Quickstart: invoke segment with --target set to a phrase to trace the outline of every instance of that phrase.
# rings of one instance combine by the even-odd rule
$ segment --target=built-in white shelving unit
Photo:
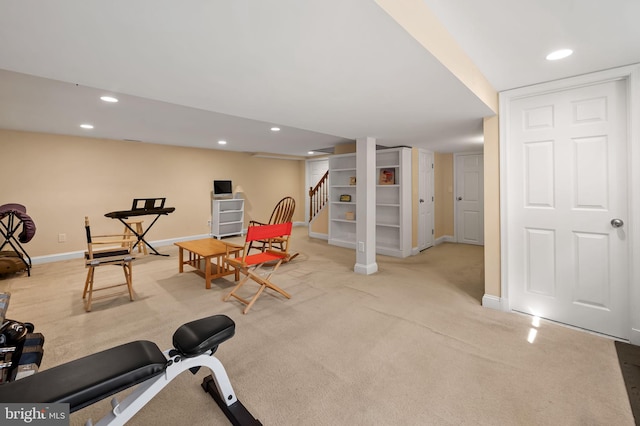
[[[242,235],[242,231],[244,223],[244,199],[212,199],[211,233],[213,237],[218,238],[236,235]]]
[[[334,155],[329,158],[329,236],[328,238],[329,244],[355,249],[356,229],[356,222],[355,218],[356,206],[356,156],[354,152],[353,154],[346,154]],[[349,196],[351,201],[341,201],[341,196]]]
[[[411,255],[411,231],[412,227],[411,212],[411,148],[396,148],[395,149],[379,150],[376,154],[376,252],[380,254],[399,257],[405,257]]]
[[[398,257],[405,257],[411,255],[411,148],[395,148],[376,151],[376,253]],[[356,225],[357,217],[351,218],[351,214],[355,214],[357,199],[355,182],[356,170],[356,153],[330,156],[329,163],[329,244],[355,249],[356,243]],[[351,201],[341,201],[341,195],[350,195]]]

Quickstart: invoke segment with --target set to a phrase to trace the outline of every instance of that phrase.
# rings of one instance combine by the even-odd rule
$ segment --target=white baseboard
[[[158,246],[159,247],[171,245],[176,242],[195,240],[198,239],[211,238],[211,235],[207,234],[202,234],[200,235],[196,235],[183,237],[179,237],[171,239],[159,240],[148,242],[154,247]]]
[[[319,233],[311,232],[310,230],[309,235],[309,237],[323,240],[328,241],[328,234]]]
[[[440,237],[435,240],[435,245],[437,245],[446,242],[450,242],[455,243],[456,241],[454,237],[455,236],[446,235]]]
[[[498,310],[503,310],[501,299],[500,297],[492,295],[485,294],[482,299],[482,306],[484,307],[493,309]]]
[[[59,253],[51,255],[32,257],[31,259],[33,265],[49,263],[80,258],[84,257],[84,251],[73,251],[75,252]]]
[[[410,253],[411,257],[412,256],[416,255],[430,248],[435,246],[435,244],[433,244],[433,245],[423,249],[419,249],[418,247],[412,247]]]
[[[634,345],[640,346],[640,330],[635,328],[632,328],[631,333],[629,340],[630,343]]]
[[[42,256],[32,257],[32,264],[36,265],[67,260],[83,258],[85,250],[79,250],[81,251],[76,251]],[[176,242],[207,238],[211,238],[211,234],[202,234],[200,235],[195,235],[162,240],[150,241],[149,242],[154,248],[171,245]],[[305,222],[295,222],[293,226],[305,226]],[[246,235],[246,229],[243,229],[243,235]]]
[[[75,259],[83,258],[85,250],[70,252],[60,253],[49,255],[33,257],[31,259],[33,265],[42,264],[61,261]],[[203,235],[198,235],[153,241],[149,242],[154,248],[171,245],[176,242],[184,241],[207,238],[211,238],[210,234],[201,234]]]

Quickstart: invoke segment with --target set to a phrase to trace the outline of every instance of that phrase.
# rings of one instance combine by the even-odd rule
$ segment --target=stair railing
[[[314,187],[310,187],[309,192],[310,201],[309,222],[321,211],[328,201],[328,170]]]

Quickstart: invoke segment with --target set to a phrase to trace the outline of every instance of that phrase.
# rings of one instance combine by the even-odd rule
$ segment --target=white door
[[[456,235],[458,243],[463,243],[479,245],[484,245],[484,194],[483,171],[483,154],[455,154],[456,184],[455,204],[456,212]]]
[[[506,145],[507,271],[510,308],[516,310],[620,338],[627,338],[629,334],[628,291],[628,245],[624,221],[628,220],[626,117],[626,82],[619,80],[513,100],[510,105]]]
[[[433,246],[434,238],[434,164],[433,153],[419,148],[418,153],[419,168],[418,199],[418,250],[420,251]]]

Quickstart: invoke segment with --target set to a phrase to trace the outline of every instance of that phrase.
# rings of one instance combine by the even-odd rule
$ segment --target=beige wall
[[[333,154],[337,155],[340,154],[352,153],[356,152],[356,146],[355,142],[347,142],[349,143],[338,144],[334,146],[334,150]]]
[[[207,234],[211,211],[210,202],[213,179],[231,179],[234,185],[242,185],[245,192],[245,225],[252,219],[267,221],[276,203],[284,196],[294,196],[297,206],[293,221],[304,221],[305,182],[304,161],[254,158],[250,154],[132,142],[0,130],[3,181],[0,197],[0,204],[17,203],[25,205],[37,228],[36,236],[23,247],[33,257],[83,250],[87,247],[84,235],[84,215],[90,216],[93,232],[122,232],[122,227],[117,220],[105,218],[104,214],[112,211],[129,209],[133,198],[166,197],[166,206],[176,207],[175,213],[161,217],[148,234],[146,240],[151,241]],[[67,241],[59,244],[57,236],[61,233],[66,234]],[[145,215],[144,219],[148,224],[154,217]]]
[[[484,118],[484,224],[485,283],[485,294],[496,296],[501,296],[501,286],[500,269],[501,265],[500,252],[500,184],[499,161],[499,121],[498,116]]]
[[[435,201],[434,205],[435,239],[445,236],[454,236],[454,213],[453,190],[453,154],[449,153],[446,154],[434,153],[434,189]]]
[[[324,209],[319,212],[311,223],[310,228],[310,232],[320,234],[324,234],[328,235],[328,230],[329,214],[328,216],[329,207],[327,204]]]

